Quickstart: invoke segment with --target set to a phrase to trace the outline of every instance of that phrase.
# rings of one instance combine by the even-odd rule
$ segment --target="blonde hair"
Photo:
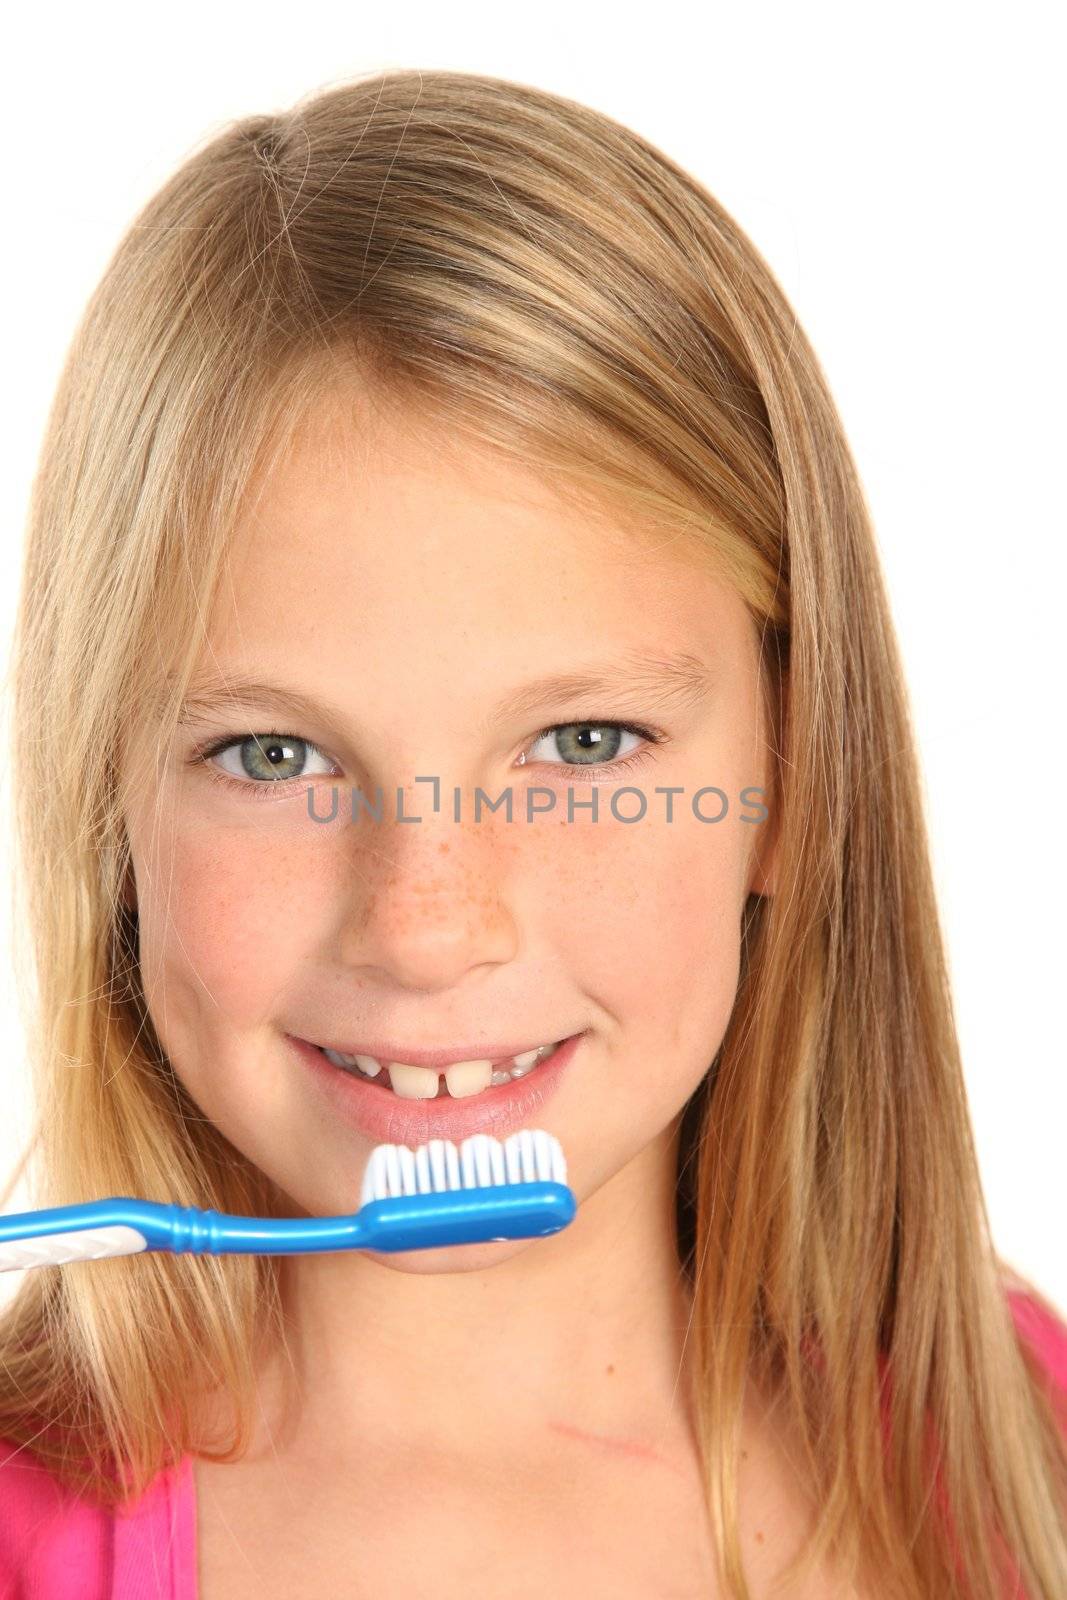
[[[601,114],[522,83],[448,71],[393,71],[330,87],[282,114],[247,116],[216,133],[153,196],[118,247],[76,333],[53,404],[33,491],[13,657],[17,924],[30,930],[31,951],[18,962],[38,1105],[39,1205],[124,1193],[238,1213],[277,1214],[273,1185],[197,1112],[156,1038],[140,984],[123,810],[151,765],[128,758],[145,730],[165,744],[197,659],[235,518],[334,380],[360,374],[378,403],[424,409],[457,433],[550,477],[553,486],[690,545],[725,573],[750,610],[777,710],[777,892],[746,905],[739,990],[727,1034],[682,1121],[678,1196],[679,1248],[693,1287],[695,1402],[711,1518],[730,1594],[748,1600],[739,1545],[735,1457],[744,1385],[751,1374],[792,1421],[821,1510],[806,1559],[826,1550],[878,1572],[884,1593],[998,1600],[1017,1571],[1033,1600],[1067,1594],[1067,1451],[1038,1365],[1013,1326],[977,1171],[934,893],[906,694],[863,492],[820,365],[765,261],[709,193],[643,138]],[[63,1481],[113,1506],[187,1451],[236,1460],[250,1441],[257,1354],[282,1332],[276,1257],[146,1255],[28,1272],[0,1318],[0,1437],[30,1449]],[[197,1432],[194,1393],[208,1385],[232,1397],[234,1430],[216,1453]],[[950,1519],[929,1510],[935,1469]]]

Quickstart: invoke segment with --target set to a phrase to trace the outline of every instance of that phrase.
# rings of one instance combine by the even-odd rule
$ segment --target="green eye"
[[[584,721],[558,725],[543,730],[535,742],[534,751],[543,740],[555,739],[563,759],[556,764],[572,767],[616,765],[625,766],[633,748],[623,751],[620,759],[620,747],[625,736],[656,742],[656,736],[642,728],[624,723]]]
[[[322,761],[328,771],[332,763],[312,744],[292,734],[260,733],[221,741],[203,753],[201,759],[205,762],[212,762],[219,758],[231,756],[232,764],[216,768],[235,781],[247,780],[256,785],[281,783],[314,775],[303,768],[311,755]]]

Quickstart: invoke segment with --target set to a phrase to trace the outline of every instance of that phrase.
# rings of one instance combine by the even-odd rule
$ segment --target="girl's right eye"
[[[246,792],[250,789],[269,792],[276,786],[313,775],[300,769],[311,753],[331,768],[331,761],[310,742],[291,735],[268,733],[235,738],[231,737],[200,752],[195,758],[207,766],[213,780],[235,785]],[[221,771],[210,764],[224,756],[232,753],[236,767],[223,767]]]

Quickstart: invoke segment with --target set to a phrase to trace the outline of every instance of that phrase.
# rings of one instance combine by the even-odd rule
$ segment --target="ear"
[[[779,816],[771,803],[770,814],[766,820],[757,824],[759,833],[753,855],[753,863],[749,881],[749,892],[762,896],[772,896],[776,891],[776,865],[778,838],[777,822]]]
[[[764,896],[772,896],[776,892],[777,858],[780,833],[780,785],[776,772],[770,787],[770,795],[767,805],[769,817],[758,825],[759,833],[753,853],[749,892]],[[787,722],[789,679],[784,671],[781,678],[779,732],[780,749],[784,747]],[[777,770],[777,758],[772,750],[768,762]]]

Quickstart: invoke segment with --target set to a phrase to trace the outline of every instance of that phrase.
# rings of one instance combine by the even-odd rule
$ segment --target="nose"
[[[353,836],[354,865],[349,874],[349,897],[341,940],[341,960],[368,981],[418,990],[445,990],[460,983],[470,971],[511,962],[519,948],[519,929],[506,901],[507,887],[502,862],[506,853],[495,820],[453,819],[444,806],[441,814],[408,824],[384,817],[381,822],[364,821]]]

